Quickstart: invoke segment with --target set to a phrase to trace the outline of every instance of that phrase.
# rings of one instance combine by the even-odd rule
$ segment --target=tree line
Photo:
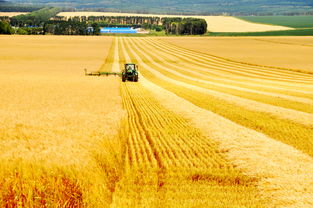
[[[165,17],[167,18],[153,17],[131,16],[93,16],[85,17],[87,16],[73,17],[68,18],[64,17],[57,16],[52,19],[59,20],[65,20],[77,22],[92,22],[100,27],[128,27],[141,28],[159,31],[165,30],[166,34],[185,35],[200,35],[206,33],[207,29],[207,24],[204,19],[194,18],[173,18]]]
[[[201,35],[206,33],[207,29],[207,24],[205,20],[204,19],[194,18],[162,18],[162,23],[165,30],[166,34],[183,35]]]
[[[161,25],[162,23],[161,18],[159,17],[153,17],[133,16],[87,16],[80,16],[72,17],[68,18],[60,16],[53,17],[54,20],[67,20],[69,19],[73,21],[77,21],[84,22],[84,21],[89,22],[104,22],[110,24],[137,25],[148,24]]]
[[[0,33],[10,34],[14,33],[19,34],[33,34],[44,35],[48,34],[59,35],[100,35],[100,27],[127,27],[140,28],[159,31],[165,30],[165,34],[186,35],[193,35],[204,34],[206,31],[206,23],[204,19],[190,18],[167,18],[153,17],[131,16],[90,16],[88,17],[84,16],[67,18],[55,15],[60,11],[56,8],[51,7],[47,7],[24,15],[20,15],[13,17],[1,17],[0,21],[2,21],[1,26],[3,28]]]

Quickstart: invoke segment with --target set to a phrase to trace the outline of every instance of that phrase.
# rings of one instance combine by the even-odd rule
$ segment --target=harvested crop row
[[[309,97],[313,98],[313,94],[311,90],[306,91],[294,89],[296,87],[286,86],[275,86],[272,84],[260,83],[256,83],[256,80],[252,82],[245,79],[234,79],[234,76],[228,77],[223,78],[221,74],[217,73],[212,75],[211,70],[208,70],[208,68],[204,68],[185,61],[185,60],[179,57],[174,54],[171,54],[165,50],[161,51],[162,50],[157,49],[152,45],[151,45],[149,41],[145,41],[141,39],[137,39],[136,43],[141,43],[137,46],[145,45],[145,49],[144,47],[143,50],[154,51],[153,55],[152,57],[156,60],[161,60],[162,65],[167,66],[179,72],[184,71],[193,76],[198,75],[195,77],[207,80],[217,85],[231,86],[254,90],[258,91],[282,94],[290,94],[291,90],[291,95],[298,96],[300,95],[304,97]]]
[[[273,68],[262,66],[255,66],[251,64],[245,64],[232,61],[211,55],[197,52],[178,47],[170,44],[159,41],[154,41],[157,45],[161,47],[174,52],[178,52],[184,55],[192,55],[194,60],[202,63],[205,61],[204,63],[210,62],[214,66],[223,66],[224,69],[232,69],[237,71],[235,72],[241,72],[245,75],[258,75],[263,78],[269,77],[278,78],[289,80],[291,77],[295,80],[304,81],[304,80],[313,81],[313,75],[307,74],[291,71]]]
[[[230,72],[225,72],[223,67],[218,67],[210,66],[208,69],[208,63],[200,65],[197,61],[193,61],[193,60],[188,58],[193,58],[193,56],[187,55],[181,56],[179,53],[168,50],[162,48],[161,49],[159,45],[154,44],[152,40],[148,42],[146,41],[147,45],[151,45],[159,50],[164,52],[168,54],[169,57],[172,56],[176,59],[172,59],[173,64],[174,63],[178,61],[184,65],[184,64],[188,63],[188,65],[191,65],[194,70],[207,75],[207,76],[221,79],[224,81],[225,79],[229,80],[233,80],[239,82],[243,82],[251,84],[251,82],[255,84],[260,84],[269,86],[273,86],[281,88],[285,88],[292,91],[295,90],[306,90],[302,93],[308,93],[312,94],[312,86],[306,84],[306,85],[298,83],[294,83],[278,81],[267,80],[258,78],[252,78],[250,77],[237,75]]]
[[[149,56],[149,58],[145,58],[150,63],[157,68],[162,69],[161,73],[174,79],[185,80],[185,82],[198,86],[209,89],[226,93],[237,96],[270,104],[302,111],[310,113],[313,113],[313,100],[305,98],[302,98],[280,94],[270,93],[255,90],[251,90],[244,88],[207,81],[199,78],[200,76],[192,76],[192,70],[185,69],[179,66],[179,69],[173,70],[176,65],[172,64],[168,65],[169,61],[165,59],[160,59],[160,55],[155,55],[155,53],[149,52],[156,50],[151,47],[149,51],[144,48],[139,46],[136,41],[132,41],[132,44],[139,48],[140,51]],[[187,71],[187,73],[180,73],[183,71]],[[143,58],[144,60],[144,56],[140,56]]]
[[[254,176],[260,176],[259,187],[264,195],[268,200],[268,207],[279,207],[283,208],[290,207],[311,207],[313,204],[313,189],[311,185],[313,178],[312,172],[313,164],[312,158],[289,146],[276,141],[266,136],[244,127],[236,124],[222,117],[211,112],[198,107],[192,104],[172,93],[148,81],[142,77],[141,82],[143,86],[150,90],[155,97],[167,108],[174,112],[187,118],[207,135],[215,139],[225,151],[229,158],[248,173]]]
[[[152,42],[149,44],[154,44],[154,47],[179,57],[184,60],[193,64],[199,67],[210,68],[210,73],[219,74],[227,77],[231,76],[232,77],[236,77],[248,79],[258,79],[256,80],[262,79],[263,82],[275,83],[279,83],[282,84],[281,82],[285,81],[286,82],[290,85],[297,86],[302,86],[302,85],[306,87],[313,88],[309,86],[306,85],[312,83],[312,81],[307,78],[306,79],[302,78],[295,79],[297,78],[290,79],[290,76],[286,76],[285,78],[280,78],[274,77],[270,74],[261,76],[252,74],[253,73],[247,72],[241,72],[241,71],[240,67],[230,69],[226,65],[226,67],[221,64],[215,64],[213,63],[209,60],[205,60],[204,55],[193,54],[191,53],[181,52],[180,49],[176,49],[172,50],[167,48],[165,50],[164,48],[159,46],[161,44],[156,44]],[[198,56],[198,58],[194,57]],[[290,71],[285,70],[288,72]]]
[[[250,65],[266,66],[270,68],[288,71],[300,72],[306,74],[312,74],[313,64],[311,60],[311,55],[313,52],[313,48],[299,45],[276,44],[263,41],[259,41],[254,37],[174,37],[159,37],[158,39],[168,44],[172,44],[179,47],[206,54],[210,54],[227,59],[228,60]],[[311,44],[313,39],[312,37],[299,36],[289,37],[275,36],[277,37],[257,37],[257,39],[287,42],[293,42],[301,44]]]
[[[185,207],[196,206],[200,207],[221,206],[228,206],[263,207],[255,186],[256,179],[247,177],[235,168],[223,157],[223,153],[218,150],[217,145],[208,138],[202,136],[200,132],[189,124],[185,119],[167,110],[151,96],[150,92],[143,88],[140,84],[128,82],[122,84],[121,89],[123,100],[123,106],[127,110],[128,116],[123,126],[123,135],[126,141],[125,166],[125,173],[120,181],[116,186],[111,207]],[[123,44],[119,44],[119,63],[129,62],[129,58],[124,56]]]
[[[313,122],[313,117],[311,114],[293,110],[271,105],[265,104],[231,95],[215,91],[209,89],[205,89],[201,87],[197,87],[198,83],[194,82],[190,84],[185,79],[176,77],[170,78],[171,74],[167,73],[162,74],[158,71],[163,71],[157,66],[153,66],[153,60],[145,54],[141,53],[136,46],[132,44],[130,48],[137,60],[141,62],[145,67],[145,68],[152,72],[157,76],[162,79],[177,85],[188,88],[201,93],[213,96],[217,99],[223,100],[231,104],[237,105],[248,109],[256,111],[269,113],[279,118],[287,119],[302,124],[311,126]],[[143,61],[141,57],[145,57]]]
[[[158,85],[152,84],[141,76],[141,81],[163,105],[181,115],[185,116],[189,119],[206,134],[214,137],[216,141],[221,142],[221,147],[225,149],[229,157],[250,174],[257,175],[262,178],[258,185],[265,197],[268,197],[268,207],[287,207],[310,206],[313,204],[312,200],[313,191],[310,184],[313,179],[310,169],[312,168],[312,158],[305,155],[289,146],[271,139],[263,135],[227,120],[211,112],[204,110],[206,106],[200,106],[202,109],[186,101],[186,100],[195,101],[198,97],[198,104],[207,101],[207,106],[214,100],[208,96],[202,96],[198,93],[192,94],[195,92],[181,88],[180,91],[185,91],[185,100],[175,95],[181,96],[177,86],[161,80],[159,76],[155,76],[147,70],[145,65],[140,59],[136,58],[136,52],[132,51],[133,45],[129,47],[127,43],[125,50],[122,42],[122,47],[130,57],[132,61],[140,64],[142,74]],[[225,103],[217,101],[214,102],[217,104],[217,109],[221,106],[220,113],[233,108],[232,106],[225,106]],[[242,109],[238,114],[242,114],[246,109]],[[269,124],[274,124],[278,121],[273,121]],[[188,98],[188,96],[193,97],[193,100]],[[168,91],[165,90],[160,87],[166,88]],[[302,167],[306,167],[305,171]],[[238,107],[233,110],[238,110]],[[235,118],[238,115],[234,114]],[[171,90],[174,94],[169,92]]]
[[[254,129],[263,133],[273,138],[277,139],[295,147],[313,156],[312,147],[313,144],[312,139],[313,130],[308,127],[289,121],[282,119],[278,119],[266,113],[259,112],[235,105],[217,98],[209,94],[198,91],[191,88],[186,88],[185,85],[181,85],[181,86],[169,81],[159,74],[156,75],[154,69],[144,63],[138,55],[139,51],[133,51],[134,45],[129,46],[129,41],[125,41],[127,47],[126,49],[133,61],[141,64],[141,71],[144,76],[153,82],[162,87],[169,90],[200,107],[212,111],[246,127]]]
[[[223,154],[218,151],[216,144],[207,138],[202,136],[198,130],[192,127],[183,119],[179,116],[165,109],[141,86],[135,83],[127,83],[122,85],[122,93],[124,106],[128,113],[128,122],[123,127],[127,133],[127,151],[125,161],[126,167],[125,174],[122,179],[118,184],[114,194],[112,207],[158,207],[161,205],[168,207],[182,207],[199,206],[204,207],[225,205],[230,206],[234,204],[238,206],[255,207],[260,207],[259,199],[255,185],[255,179],[249,178],[243,175],[228,162],[223,158]],[[184,193],[188,193],[188,199]],[[141,199],[137,197],[141,195]]]

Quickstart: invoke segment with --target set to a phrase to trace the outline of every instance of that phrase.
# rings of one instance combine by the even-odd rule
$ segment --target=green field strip
[[[235,105],[229,103],[213,96],[173,84],[167,81],[160,79],[148,70],[141,66],[141,73],[150,81],[198,106],[222,116],[236,123],[264,134],[270,137],[292,146],[313,157],[313,129],[303,125],[284,119],[279,119],[267,113],[248,110],[245,108]],[[133,54],[129,53],[132,61],[137,62]],[[130,51],[128,44],[126,44],[127,51]]]
[[[220,58],[215,58],[216,62],[220,64],[221,66],[225,66],[236,67],[235,69],[240,70],[244,72],[254,73],[257,75],[276,75],[278,79],[279,78],[288,77],[286,78],[300,79],[304,81],[305,79],[312,78],[313,81],[313,76],[311,76],[307,74],[300,73],[287,70],[278,70],[275,68],[271,68],[264,66],[255,66],[251,64],[243,64],[235,62],[231,62],[228,60],[224,58],[218,57]],[[190,51],[186,49],[175,46],[176,45],[170,46],[173,44],[165,44],[161,42],[163,41],[158,41],[157,46],[165,48],[167,50],[171,50],[178,53],[188,55],[195,56],[201,59],[199,61],[204,60],[211,61],[212,59],[212,55],[209,55],[197,52]],[[207,57],[208,59],[204,58]]]
[[[249,92],[242,91],[234,89],[231,89],[231,86],[229,87],[216,86],[188,79],[183,77],[179,77],[175,74],[174,74],[169,71],[162,69],[155,64],[149,61],[145,61],[143,53],[151,57],[155,61],[160,64],[164,65],[166,68],[166,63],[157,59],[157,58],[147,51],[146,52],[142,47],[140,51],[138,50],[135,52],[140,55],[146,64],[158,70],[160,73],[173,79],[204,88],[233,95],[236,96],[264,103],[282,107],[296,110],[309,113],[313,113],[313,105],[306,104],[299,102],[288,100],[281,98],[272,96]],[[188,75],[192,77],[197,78],[200,78],[196,76]],[[134,42],[131,43],[135,45],[139,46]]]
[[[245,80],[236,81],[230,79],[221,78],[213,74],[200,70],[192,64],[187,63],[180,59],[174,62],[168,59],[168,54],[161,52],[150,46],[141,47],[142,43],[145,43],[139,40],[134,42],[139,48],[140,46],[142,51],[153,51],[153,55],[150,56],[158,63],[162,64],[162,66],[170,68],[180,73],[184,73],[186,75],[203,80],[225,85],[240,87],[248,89],[255,90],[263,92],[278,93],[285,95],[288,95],[298,97],[313,99],[313,93],[310,94],[295,90],[291,87],[283,89],[275,89],[275,86],[271,85],[267,85],[263,83],[256,85],[256,83],[249,83]],[[202,75],[193,75],[196,73]],[[159,59],[162,58],[163,60]]]

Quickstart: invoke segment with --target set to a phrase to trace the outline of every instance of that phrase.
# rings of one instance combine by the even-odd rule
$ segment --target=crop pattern
[[[201,108],[219,115],[230,120],[239,125],[260,133],[268,137],[292,146],[312,157],[312,137],[313,133],[312,128],[313,119],[312,114],[313,106],[311,93],[313,76],[309,74],[301,73],[286,69],[249,64],[233,61],[212,55],[197,52],[169,44],[161,39],[149,38],[119,38],[119,58],[121,63],[131,61],[140,65],[140,71],[142,76],[149,81]],[[150,161],[149,157],[153,153],[157,162],[152,162],[153,167],[163,170],[161,175],[172,175],[172,171],[182,177],[185,169],[189,168],[188,172],[199,171],[206,175],[211,172],[212,164],[207,167],[204,162],[212,153],[205,153],[212,149],[219,149],[218,146],[207,145],[202,152],[198,149],[192,160],[193,148],[198,148],[206,146],[201,142],[203,136],[195,134],[187,134],[182,137],[183,133],[182,129],[188,129],[188,133],[192,132],[187,128],[179,127],[178,122],[169,125],[166,121],[174,119],[174,114],[167,117],[165,113],[155,116],[153,115],[162,109],[152,109],[153,104],[147,104],[154,98],[137,97],[140,85],[126,83],[122,88],[122,96],[124,100],[124,106],[129,114],[129,119],[133,122],[136,118],[140,118],[138,123],[140,127],[135,128],[143,132],[142,148],[135,151],[128,150],[128,165],[134,158],[138,158],[137,152],[145,154],[144,159],[139,159],[135,161]],[[242,191],[239,184],[232,183],[231,187],[237,190],[237,194]],[[138,142],[129,140],[128,148],[132,149]],[[165,177],[164,184],[173,184],[171,177]],[[152,110],[142,109],[143,105],[137,101],[145,102]],[[280,200],[277,204],[283,203],[285,207],[291,202],[287,200]],[[253,201],[253,206],[263,206],[259,197],[257,203]],[[229,169],[225,165],[231,161],[223,161],[220,166]],[[235,176],[238,170],[234,168],[229,174]],[[142,150],[149,145],[153,150],[146,151]],[[214,206],[212,199],[206,206]],[[134,106],[125,105],[125,99]],[[148,124],[154,124],[157,126],[149,128]],[[202,140],[207,142],[211,139],[206,137]],[[214,168],[213,172],[218,173],[219,169]],[[310,199],[305,202],[309,204],[313,203]],[[174,162],[178,158],[184,162]],[[174,171],[176,168],[181,169],[180,171]],[[150,131],[156,129],[155,134]],[[137,135],[129,138],[138,138]],[[226,176],[223,180],[229,181]],[[153,122],[152,118],[159,120]],[[167,130],[163,135],[162,130]],[[235,193],[230,193],[229,198]],[[244,205],[245,199],[241,198]],[[141,96],[147,96],[147,92]],[[246,178],[251,182],[252,178]],[[225,203],[231,202],[226,199]],[[156,124],[161,124],[160,128]],[[191,143],[191,138],[195,138]],[[218,164],[213,160],[213,164]],[[209,191],[205,192],[210,195]],[[183,153],[180,157],[179,153]],[[211,198],[207,196],[203,198]]]
[[[239,59],[234,60],[199,50],[192,45],[178,46],[171,38],[139,37],[43,37],[37,40],[27,37],[14,37],[16,49],[6,50],[0,49],[0,85],[3,89],[0,93],[0,178],[0,207],[201,207],[313,207],[313,201],[313,92],[313,76],[311,72],[273,66],[269,63],[260,64],[248,63]],[[139,82],[122,82],[118,76],[84,76],[83,69],[88,67],[88,71],[105,71],[120,72],[124,63],[131,62],[139,65]],[[0,40],[7,49],[15,45],[1,36]],[[277,39],[261,39],[260,43],[280,44]],[[25,46],[35,45],[31,53],[25,53]],[[303,47],[310,47],[306,39]],[[297,39],[291,44],[298,44]],[[10,74],[4,72],[10,70]]]

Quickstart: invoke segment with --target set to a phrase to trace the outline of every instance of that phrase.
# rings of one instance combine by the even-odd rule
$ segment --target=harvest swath
[[[0,206],[17,206],[142,207],[313,207],[313,75],[308,72],[297,72],[294,67],[280,68],[274,60],[261,64],[234,57],[223,56],[219,53],[207,53],[201,48],[186,44],[176,45],[183,40],[176,38],[87,38],[45,37],[38,41],[31,37],[13,37],[22,47],[9,51],[0,50],[1,64],[0,78],[2,86],[0,119],[1,129],[1,159]],[[117,77],[84,77],[82,69],[87,67],[93,70],[119,72],[123,64],[131,62],[139,65],[139,83],[128,82],[124,83]],[[34,41],[38,48],[32,49],[35,56],[23,54],[23,48],[30,45],[29,41]],[[259,44],[264,44],[290,41],[278,38],[255,41]],[[53,51],[43,49],[49,45],[49,38],[54,38]],[[12,46],[5,36],[0,39],[8,48]],[[191,40],[206,44],[208,39],[191,38]],[[223,38],[214,40],[228,44],[232,42]],[[21,61],[20,66],[16,61],[15,53]],[[40,61],[42,66],[34,65]],[[95,46],[91,51],[89,45]],[[4,72],[10,70],[11,75]]]

